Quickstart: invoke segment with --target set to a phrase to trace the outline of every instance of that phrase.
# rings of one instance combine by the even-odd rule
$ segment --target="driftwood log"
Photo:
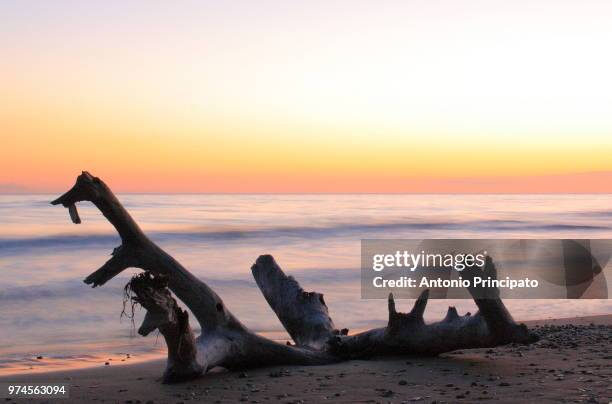
[[[426,324],[423,317],[428,298],[428,290],[423,292],[409,313],[398,313],[392,294],[388,297],[389,317],[387,326],[351,335],[346,329],[338,330],[331,319],[322,294],[304,291],[296,280],[285,275],[272,256],[263,255],[258,258],[251,269],[256,282],[267,301],[296,345],[281,344],[258,335],[247,328],[234,316],[214,291],[148,238],[104,182],[84,171],[71,189],[51,204],[67,207],[73,223],[80,223],[76,203],[86,201],[93,203],[116,229],[121,239],[121,245],[114,249],[111,259],[83,281],[93,287],[101,286],[128,267],[141,268],[146,272],[133,278],[128,284],[136,299],[148,312],[138,333],[145,335],[156,329],[160,330],[168,346],[168,358],[163,380],[168,383],[192,379],[219,365],[230,370],[278,365],[321,365],[354,358],[365,358],[381,355],[434,355],[459,349],[496,346],[513,342],[528,343],[535,339],[524,324],[517,325],[501,300],[497,289],[491,289],[488,298],[475,299],[479,311],[474,315],[459,316],[454,307],[449,307],[447,315],[442,321]],[[189,308],[201,326],[201,335],[194,339],[187,312],[180,308],[170,291]],[[495,276],[495,266],[489,258],[483,270],[489,276]]]

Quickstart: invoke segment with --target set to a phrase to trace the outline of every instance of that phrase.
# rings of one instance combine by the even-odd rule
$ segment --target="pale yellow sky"
[[[457,192],[612,191],[606,172],[612,172],[612,57],[608,49],[612,39],[612,3],[604,1],[539,1],[528,1],[268,2],[98,2],[62,2],[8,1],[0,3],[0,137],[3,144],[0,161],[0,190],[56,190],[65,188],[81,170],[89,170],[124,191],[191,192]],[[551,187],[550,178],[565,178],[564,187]],[[581,186],[566,178],[589,178]],[[525,176],[523,189],[512,182]]]

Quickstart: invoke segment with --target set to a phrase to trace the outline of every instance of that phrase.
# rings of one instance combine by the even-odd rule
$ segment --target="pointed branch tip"
[[[388,308],[389,314],[394,314],[396,313],[396,309],[395,304],[394,297],[392,293],[390,293],[388,297]]]
[[[423,318],[424,311],[425,311],[429,296],[429,289],[425,289],[420,295],[416,302],[415,303],[413,308],[410,314],[417,317],[418,318]]]
[[[72,204],[68,206],[68,208],[69,214],[71,219],[74,224],[80,224],[81,222],[81,220],[79,216],[78,211],[75,204]]]
[[[447,313],[445,317],[444,321],[451,321],[455,319],[459,318],[458,312],[454,306],[449,306],[448,309]]]

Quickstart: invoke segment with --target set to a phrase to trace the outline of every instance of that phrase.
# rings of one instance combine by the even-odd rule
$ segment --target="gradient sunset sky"
[[[120,192],[612,192],[612,1],[302,1],[164,1],[0,1],[0,192],[53,192],[67,190],[81,170],[89,170]]]

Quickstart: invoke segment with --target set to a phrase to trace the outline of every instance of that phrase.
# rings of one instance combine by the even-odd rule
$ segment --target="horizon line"
[[[118,195],[612,195],[612,191],[598,192],[574,192],[570,191],[566,192],[516,192],[512,191],[508,192],[410,192],[175,192],[171,191],[165,192],[138,192],[128,191],[126,192],[112,192]],[[40,195],[56,195],[64,193],[66,191],[59,191],[55,192],[49,191],[37,191],[33,192],[0,192],[1,196]]]

